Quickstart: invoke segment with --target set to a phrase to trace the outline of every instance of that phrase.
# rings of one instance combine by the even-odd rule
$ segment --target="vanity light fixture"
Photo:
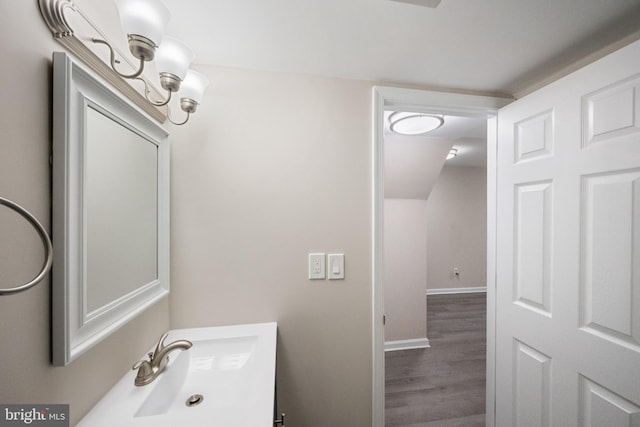
[[[440,115],[405,112],[394,112],[389,117],[390,130],[395,133],[406,135],[418,135],[427,133],[439,128],[444,124],[444,118]]]
[[[74,32],[69,26],[65,13],[70,10],[76,12],[92,26],[98,34],[103,34],[71,0],[39,0],[40,10],[56,39],[75,53],[96,72],[118,88],[135,103],[161,122],[167,118],[176,125],[184,125],[202,100],[208,81],[204,76],[189,69],[194,57],[193,51],[183,42],[164,33],[170,18],[169,9],[159,0],[115,0],[123,31],[127,34],[129,50],[138,63],[136,70],[130,73],[119,71],[121,67],[115,47],[107,40],[88,37],[96,44],[107,45],[110,56],[109,61],[104,60],[91,51],[79,38],[75,37]],[[159,100],[150,99],[151,88],[146,79],[142,77],[146,62],[155,61],[155,67],[159,74],[160,86],[167,92],[166,96]],[[177,122],[172,119],[168,105],[173,95],[176,91],[180,100],[180,107],[187,115],[183,121]],[[144,84],[144,93],[140,94],[135,88],[126,88],[127,84],[120,84],[121,79],[132,79],[141,80]],[[154,109],[167,105],[166,114]],[[123,55],[118,51],[121,59]],[[187,84],[190,80],[195,82]]]
[[[128,76],[116,70],[116,63],[114,50],[105,40],[93,39],[94,43],[105,44],[110,48],[110,60],[112,69],[123,78],[143,80],[145,87],[144,97],[155,106],[163,106],[168,104],[173,93],[180,90],[182,83],[190,81],[179,95],[181,108],[187,115],[185,120],[181,122],[174,121],[167,110],[167,117],[174,125],[182,125],[186,123],[201,101],[205,90],[208,85],[208,80],[199,73],[188,69],[194,58],[194,53],[185,43],[173,37],[163,34],[169,21],[170,13],[164,4],[158,0],[115,0],[120,18],[122,27],[128,38],[129,49],[132,55],[139,60],[138,70]],[[166,99],[154,101],[149,98],[150,91],[146,81],[140,77],[144,69],[145,62],[155,60],[157,69],[159,73],[160,85],[167,93]]]
[[[457,151],[459,151],[455,148],[451,148],[451,149],[446,158],[446,160],[450,160],[456,157],[457,155]]]

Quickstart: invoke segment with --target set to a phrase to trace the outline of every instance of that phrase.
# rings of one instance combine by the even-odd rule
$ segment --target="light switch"
[[[328,254],[328,280],[335,280],[344,279],[345,275],[344,266],[344,254]]]

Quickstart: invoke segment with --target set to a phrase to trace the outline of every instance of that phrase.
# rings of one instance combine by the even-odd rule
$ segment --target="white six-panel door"
[[[546,426],[569,427],[640,427],[640,40],[502,109],[498,116],[497,216],[496,365],[496,423],[498,427]]]

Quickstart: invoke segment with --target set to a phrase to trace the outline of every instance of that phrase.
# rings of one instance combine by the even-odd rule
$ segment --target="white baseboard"
[[[431,289],[427,289],[427,295],[453,294],[476,293],[487,293],[487,286],[484,287],[473,287],[453,288]]]
[[[393,341],[385,341],[384,346],[385,351],[393,351],[414,349],[430,348],[429,338],[420,338],[418,339],[403,340]]]

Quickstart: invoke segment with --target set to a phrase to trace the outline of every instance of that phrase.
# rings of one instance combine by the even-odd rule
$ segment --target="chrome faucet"
[[[164,341],[169,333],[167,332],[162,335],[157,344],[154,352],[148,353],[148,360],[143,359],[137,362],[133,365],[132,369],[138,371],[135,381],[135,386],[143,386],[148,384],[155,380],[159,374],[163,372],[169,360],[168,355],[172,350],[187,350],[192,347],[192,342],[185,340],[179,340],[171,343],[165,346]]]

